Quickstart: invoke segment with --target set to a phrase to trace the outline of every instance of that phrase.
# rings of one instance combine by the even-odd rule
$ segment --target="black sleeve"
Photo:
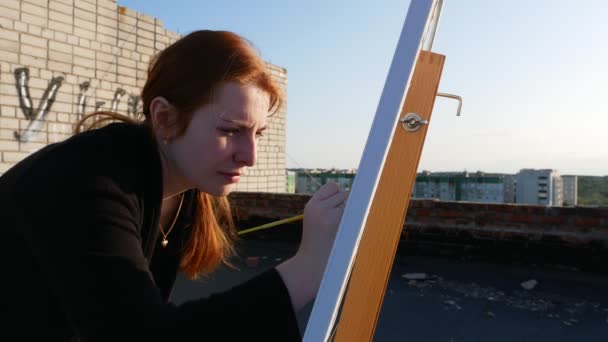
[[[154,283],[141,247],[140,225],[141,205],[133,191],[106,177],[88,177],[76,187],[49,186],[36,192],[36,205],[22,206],[24,234],[43,275],[66,313],[68,319],[82,341],[145,341],[216,340],[234,341],[247,340],[280,341],[300,341],[300,334],[287,289],[276,269],[272,269],[228,291],[185,303],[179,306],[163,303],[158,287]]]

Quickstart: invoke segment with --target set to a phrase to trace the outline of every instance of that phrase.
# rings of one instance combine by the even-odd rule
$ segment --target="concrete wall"
[[[434,254],[457,254],[462,257],[480,250],[484,258],[510,258],[517,261],[523,258],[559,260],[564,263],[587,264],[587,267],[608,272],[605,260],[608,255],[608,208],[564,207],[555,207],[506,204],[490,204],[411,199],[403,229],[400,253],[409,253],[416,250],[433,250]],[[239,229],[247,229],[258,225],[301,214],[311,195],[297,194],[231,193],[230,198]],[[275,238],[298,242],[301,235],[301,222],[258,232],[261,238]]]
[[[1,0],[0,5],[0,174],[31,153],[49,144],[63,140],[72,135],[73,125],[82,114],[96,110],[112,110],[131,115],[142,109],[138,96],[146,78],[146,71],[151,56],[179,38],[179,34],[166,30],[160,20],[117,5],[114,0]],[[286,106],[271,118],[266,136],[260,142],[258,165],[240,183],[237,190],[285,192],[285,130]],[[285,68],[269,64],[268,69],[286,94],[287,81]]]

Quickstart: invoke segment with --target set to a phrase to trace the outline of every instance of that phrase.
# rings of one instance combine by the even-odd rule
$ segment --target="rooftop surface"
[[[608,341],[608,276],[603,274],[583,272],[571,267],[559,266],[515,265],[417,255],[400,256],[393,267],[376,331],[374,341],[599,341]],[[173,301],[178,303],[226,289],[256,275],[288,258],[294,251],[293,244],[276,241],[242,240],[239,246],[240,257],[234,260],[240,271],[220,267],[207,281],[189,281],[180,276],[173,293]],[[297,315],[303,333],[313,303]]]

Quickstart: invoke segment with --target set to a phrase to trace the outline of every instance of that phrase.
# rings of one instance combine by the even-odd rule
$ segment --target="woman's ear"
[[[159,141],[168,142],[172,140],[176,135],[176,124],[178,116],[178,112],[176,108],[163,97],[155,97],[150,104],[150,115],[152,127],[156,137]]]

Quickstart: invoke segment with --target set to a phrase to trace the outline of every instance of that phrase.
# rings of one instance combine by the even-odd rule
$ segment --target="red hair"
[[[161,96],[171,103],[179,112],[176,128],[177,136],[183,134],[189,124],[194,111],[212,100],[214,93],[223,82],[236,82],[243,85],[254,84],[270,96],[269,112],[275,111],[282,104],[282,94],[267,71],[266,64],[247,40],[233,32],[202,30],[193,32],[181,38],[153,57],[149,65],[147,79],[141,93],[144,119],[143,124],[152,129],[150,122],[150,104],[154,98]],[[235,252],[233,244],[237,237],[227,197],[215,197],[201,192],[197,197],[194,221],[191,225],[192,231],[183,251],[180,268],[189,278],[195,278],[202,273],[210,273],[221,263],[229,264],[229,259]],[[107,112],[99,112],[83,117],[77,125],[76,132],[79,132],[85,120],[92,116],[101,116],[89,128],[103,121],[118,120],[136,124],[135,120],[117,113]]]

